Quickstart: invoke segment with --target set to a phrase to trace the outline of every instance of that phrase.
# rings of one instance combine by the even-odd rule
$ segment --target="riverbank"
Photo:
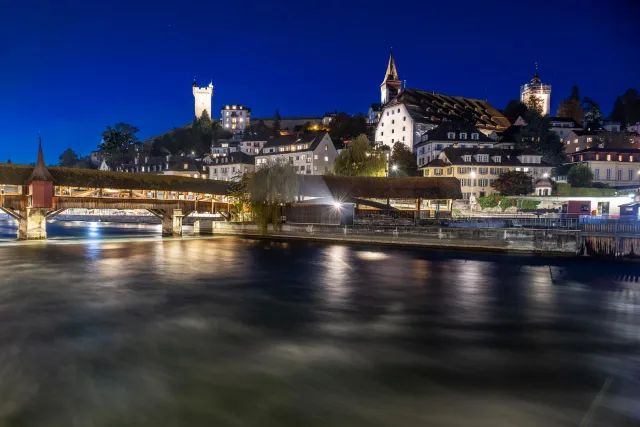
[[[559,230],[507,229],[473,229],[437,227],[417,227],[400,229],[378,228],[365,229],[340,227],[314,226],[283,224],[281,231],[270,228],[267,234],[261,234],[256,225],[250,224],[216,223],[212,225],[214,235],[230,235],[249,238],[302,240],[315,241],[433,248],[438,249],[484,251],[507,253],[538,254],[546,254],[570,256],[579,254],[580,232]]]

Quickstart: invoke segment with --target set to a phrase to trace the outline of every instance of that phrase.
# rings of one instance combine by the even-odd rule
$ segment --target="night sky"
[[[191,84],[195,75],[201,87],[214,80],[213,117],[218,118],[218,107],[233,102],[251,107],[253,117],[270,116],[277,107],[282,115],[321,115],[328,111],[365,112],[371,102],[379,102],[379,86],[384,77],[389,51],[392,46],[401,79],[406,79],[408,87],[489,100],[496,108],[503,108],[509,100],[519,98],[519,86],[531,78],[537,60],[543,82],[552,84],[552,112],[576,83],[582,96],[594,97],[608,116],[616,96],[630,87],[640,88],[640,18],[638,0],[586,1],[414,1],[337,1],[307,2],[281,1],[142,2],[136,1],[0,0],[0,161],[35,162],[38,133],[42,135],[47,163],[54,163],[65,148],[70,147],[84,155],[95,149],[105,126],[122,120],[141,128],[140,138],[152,136],[188,122],[194,117]]]

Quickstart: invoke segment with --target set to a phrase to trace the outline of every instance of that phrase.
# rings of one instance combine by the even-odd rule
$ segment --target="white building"
[[[450,147],[457,148],[490,148],[497,146],[504,148],[497,140],[494,140],[481,133],[477,127],[468,124],[452,122],[446,122],[427,132],[422,141],[414,146],[414,150],[416,154],[418,167],[422,167],[438,157],[443,150]]]
[[[238,180],[242,174],[252,172],[255,170],[254,157],[253,157],[241,152],[234,152],[226,156],[218,157],[211,159],[207,166],[209,169],[209,178],[215,180],[229,181]]]
[[[249,132],[244,134],[242,142],[240,144],[240,151],[246,154],[251,155],[257,155],[271,137],[271,136],[265,133],[255,132]]]
[[[550,121],[550,130],[557,134],[560,140],[560,142],[564,143],[570,132],[575,129],[582,129],[580,125],[572,118],[558,117],[552,117]]]
[[[267,141],[261,151],[256,157],[256,168],[265,165],[269,162],[283,159],[293,165],[298,174],[322,175],[330,171],[338,154],[333,142],[327,132],[318,132],[316,133],[308,133],[300,136],[290,135],[275,137]]]
[[[198,87],[195,78],[193,83],[192,88],[195,104],[195,117],[200,118],[205,109],[211,119],[212,114],[211,105],[211,99],[213,95],[214,89],[212,82],[206,87]]]
[[[527,105],[531,97],[535,97],[539,99],[542,110],[542,115],[548,115],[550,111],[550,107],[551,85],[543,84],[539,77],[538,73],[537,64],[536,65],[536,70],[533,78],[530,83],[525,84],[521,86],[520,96],[521,102]]]
[[[221,110],[221,120],[220,122],[224,129],[233,133],[235,138],[241,138],[245,129],[250,124],[250,117],[251,109],[240,105],[225,105]]]

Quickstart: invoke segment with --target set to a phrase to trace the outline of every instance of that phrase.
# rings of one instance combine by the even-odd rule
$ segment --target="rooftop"
[[[481,165],[486,166],[534,166],[552,167],[547,162],[534,163],[524,163],[520,161],[519,156],[536,156],[541,157],[541,154],[533,150],[524,149],[508,150],[497,148],[445,148],[439,158],[433,160],[424,166],[425,167],[467,166]],[[484,154],[488,155],[488,161],[479,161],[476,156],[480,154]],[[471,156],[469,161],[464,161],[464,156]],[[500,157],[500,161],[495,161],[495,157]]]

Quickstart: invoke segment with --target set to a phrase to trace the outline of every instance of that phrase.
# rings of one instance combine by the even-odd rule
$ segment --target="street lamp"
[[[474,192],[476,173],[472,169],[471,174],[471,187],[470,206],[472,211],[473,209],[473,208],[475,204],[475,197]]]
[[[392,165],[392,169],[393,171],[397,171],[398,167],[397,165]]]
[[[543,176],[543,178],[548,178],[549,176],[549,174],[548,173],[544,173]]]

